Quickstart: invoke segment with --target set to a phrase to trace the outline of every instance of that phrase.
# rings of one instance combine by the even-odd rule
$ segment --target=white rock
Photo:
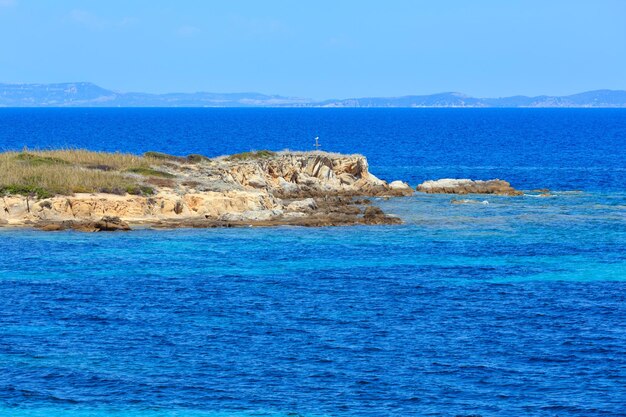
[[[418,186],[422,189],[427,190],[435,188],[453,188],[470,185],[474,183],[474,181],[470,179],[459,179],[443,178],[445,179],[434,180],[430,180],[426,181]]]
[[[355,183],[356,182],[356,178],[352,175],[348,173],[343,173],[338,176],[338,178],[342,184],[351,185]]]
[[[250,177],[247,181],[248,185],[254,188],[265,188],[267,185],[266,181],[258,175],[255,175]]]
[[[369,182],[373,184],[373,185],[380,186],[384,185],[387,183],[385,181],[381,180],[374,175],[370,173],[368,173],[367,180]]]
[[[289,204],[286,209],[289,211],[298,211],[296,212],[308,211],[317,209],[317,204],[313,198],[307,198],[307,199],[295,201]]]
[[[300,184],[311,186],[315,186],[319,185],[320,181],[319,179],[312,177],[305,173],[299,173],[297,179],[297,183]]]
[[[323,180],[330,180],[330,179],[335,177],[335,175],[331,168],[325,165],[324,165],[322,166],[321,166],[318,172],[317,177]]]
[[[390,188],[396,190],[402,190],[411,189],[411,188],[408,184],[408,183],[401,181],[398,180],[391,182],[389,185]]]
[[[278,182],[280,187],[286,192],[297,192],[299,189],[298,185],[287,181],[282,177],[279,177]]]
[[[284,214],[285,219],[286,218],[299,218],[306,217],[307,215],[306,213],[300,212],[288,212]]]
[[[227,213],[220,217],[221,220],[230,221],[262,221],[269,220],[275,217],[277,217],[283,214],[283,210],[276,209],[274,210],[261,210],[247,211],[240,213]]]

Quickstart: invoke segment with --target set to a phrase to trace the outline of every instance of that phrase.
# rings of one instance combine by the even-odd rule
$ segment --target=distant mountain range
[[[92,83],[81,82],[75,83],[41,84],[0,84],[0,107],[381,107],[385,108],[398,107],[454,108],[461,107],[477,107],[481,108],[494,107],[577,107],[581,108],[596,107],[626,107],[626,91],[618,90],[597,90],[566,96],[517,96],[498,98],[477,98],[458,93],[451,92],[429,95],[417,95],[397,97],[373,97],[316,101],[311,99],[252,93],[229,93],[225,94],[201,92],[195,93],[175,93],[159,94],[118,92],[100,87]]]

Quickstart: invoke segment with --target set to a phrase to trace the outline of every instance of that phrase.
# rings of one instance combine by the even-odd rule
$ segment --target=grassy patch
[[[107,166],[114,170],[120,171],[140,165],[161,165],[165,160],[148,156],[140,156],[132,154],[116,152],[99,152],[77,149],[61,149],[59,150],[48,150],[44,151],[34,150],[25,150],[19,153],[11,152],[7,152],[0,154],[3,156],[12,156],[18,159],[28,161],[37,158],[37,161],[50,164],[62,164],[77,165],[86,167]]]
[[[139,167],[131,168],[126,171],[129,172],[151,177],[170,178],[175,178],[175,175],[162,171],[156,170],[149,167],[141,166]]]
[[[75,193],[99,193],[151,195],[155,190],[141,179],[128,174],[128,170],[135,170],[144,175],[171,179],[172,175],[150,167],[156,168],[166,162],[152,157],[145,157],[128,154],[96,152],[81,150],[63,150],[41,151],[25,150],[21,152],[8,152],[0,153],[0,195],[26,195],[41,198],[46,198],[56,195],[71,195]]]
[[[108,165],[105,165],[102,164],[98,165],[87,165],[86,168],[91,169],[105,171],[113,171],[114,169],[114,168]]]
[[[55,195],[70,195],[76,193],[92,193],[107,189],[124,188],[136,185],[135,181],[116,172],[93,171],[70,165],[31,165],[25,166],[20,163],[2,161],[0,156],[0,189],[5,194],[35,195],[39,198],[45,198]]]
[[[62,159],[54,157],[38,155],[26,152],[20,152],[15,157],[16,160],[33,165],[59,165],[57,164],[65,165],[69,163]]]
[[[143,156],[125,153],[96,152],[78,149],[42,150],[25,149],[20,152],[0,152],[0,195],[23,195],[41,199],[59,195],[71,195],[77,193],[104,193],[122,195],[129,194],[147,196],[153,195],[159,188],[175,188],[180,185],[176,175],[169,173],[183,170],[182,165],[202,163],[211,159],[199,154],[191,154],[185,157],[180,157],[158,152],[146,152]],[[275,156],[275,152],[264,150],[237,154],[227,158],[230,160],[239,161],[251,159],[268,158]],[[187,186],[200,184],[189,181]]]
[[[181,185],[188,187],[194,188],[199,186],[201,183],[197,181],[191,180],[186,180],[181,182]]]
[[[183,158],[176,156],[164,153],[152,151],[149,151],[144,153],[144,157],[158,160],[167,161],[174,161],[181,162],[185,161],[185,158]]]
[[[128,185],[122,188],[118,187],[112,188],[104,188],[99,190],[99,192],[103,193],[121,195],[129,194],[134,195],[148,196],[153,195],[155,191],[152,187],[143,185]]]
[[[168,188],[174,188],[176,187],[176,183],[177,182],[172,179],[166,178],[161,178],[149,177],[146,182],[151,185],[153,185],[159,188],[167,187]]]
[[[19,184],[21,185],[10,185],[0,186],[0,195],[20,195],[36,197],[40,199],[52,197],[54,195],[50,191],[43,188],[31,185]]]
[[[187,161],[191,163],[199,163],[210,160],[209,158],[203,155],[197,154],[191,154],[186,157]]]
[[[234,161],[242,160],[259,159],[265,159],[270,158],[276,155],[276,152],[271,151],[267,150],[262,150],[258,151],[253,151],[234,154],[226,158],[227,160]]]

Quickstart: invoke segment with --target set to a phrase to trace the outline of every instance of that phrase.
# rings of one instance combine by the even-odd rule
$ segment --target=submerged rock
[[[94,228],[98,231],[126,231],[131,230],[129,225],[118,217],[105,216],[100,220],[94,223]]]
[[[365,210],[363,217],[363,223],[372,225],[389,224],[398,224],[402,223],[400,219],[396,217],[386,215],[379,207],[373,206],[368,206]]]
[[[515,189],[506,181],[497,179],[484,181],[482,180],[460,179],[440,179],[427,181],[417,186],[417,191],[428,193],[459,194],[492,194],[513,196],[522,195],[523,193]]]
[[[106,216],[97,221],[77,221],[73,220],[61,221],[42,221],[35,224],[35,227],[43,231],[51,231],[74,230],[85,232],[96,232],[127,231],[131,230],[129,224],[117,217]]]
[[[454,198],[449,202],[452,204],[460,205],[461,204],[476,204],[487,205],[490,203],[489,202],[485,200],[481,201],[468,199],[458,199]]]

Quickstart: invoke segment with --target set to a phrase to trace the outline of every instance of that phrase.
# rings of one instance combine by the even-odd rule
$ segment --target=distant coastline
[[[0,107],[258,107],[353,108],[626,108],[626,90],[597,90],[564,96],[518,96],[494,98],[478,98],[455,92],[449,92],[427,95],[409,95],[398,97],[370,97],[320,100],[255,93],[212,93],[208,92],[155,94],[135,92],[120,92],[104,88],[90,82],[76,82],[72,83],[42,84],[0,84]]]

